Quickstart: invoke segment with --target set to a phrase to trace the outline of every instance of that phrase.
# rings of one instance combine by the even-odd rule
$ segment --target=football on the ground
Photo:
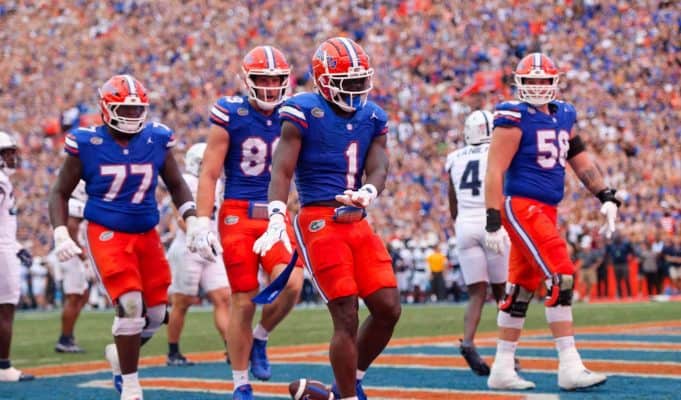
[[[334,400],[334,396],[324,383],[319,381],[302,378],[298,380],[294,381],[289,384],[289,392],[293,400]]]

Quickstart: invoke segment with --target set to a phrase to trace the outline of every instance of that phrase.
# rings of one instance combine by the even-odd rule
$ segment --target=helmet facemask
[[[344,111],[349,112],[353,112],[363,107],[367,103],[368,94],[373,88],[372,76],[374,72],[372,68],[366,69],[363,67],[353,67],[349,73],[325,73],[320,76],[317,83],[321,86],[322,94],[328,92],[328,99]]]
[[[273,109],[280,104],[286,99],[286,95],[289,85],[290,70],[262,71],[255,70],[247,71],[243,71],[245,82],[248,89],[248,95],[249,99],[255,101],[257,105],[260,109],[268,111]],[[270,86],[265,84],[265,86],[256,84],[257,77],[278,77],[280,82],[279,85]],[[275,92],[275,96],[271,95]]]
[[[558,88],[559,76],[547,74],[543,70],[538,70],[522,75],[516,74],[514,78],[517,88],[517,96],[519,100],[535,105],[540,106],[548,103],[556,99]]]
[[[128,96],[124,102],[107,102],[103,100],[101,102],[104,121],[108,126],[117,131],[128,134],[135,134],[139,132],[143,129],[148,113],[148,104],[143,104],[136,98],[129,100],[133,96]]]

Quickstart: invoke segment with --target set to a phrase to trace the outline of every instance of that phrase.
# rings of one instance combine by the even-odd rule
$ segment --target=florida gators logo
[[[321,220],[315,220],[310,223],[309,227],[309,231],[312,232],[316,232],[324,228],[325,226],[325,222],[322,218]]]

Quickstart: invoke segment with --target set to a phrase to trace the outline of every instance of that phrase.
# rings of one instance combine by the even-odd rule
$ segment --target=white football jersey
[[[19,245],[16,239],[17,227],[16,208],[15,199],[13,191],[13,186],[8,177],[4,172],[0,171],[0,189],[2,193],[0,196],[0,249],[5,250],[18,251]]]
[[[485,218],[486,212],[485,206],[484,185],[484,178],[486,174],[489,144],[481,144],[479,145],[471,145],[458,149],[447,156],[445,167],[456,191],[458,214],[457,218]]]
[[[88,197],[85,188],[85,181],[80,180],[78,184],[71,194],[68,204],[69,216],[82,219],[84,216],[84,208]]]

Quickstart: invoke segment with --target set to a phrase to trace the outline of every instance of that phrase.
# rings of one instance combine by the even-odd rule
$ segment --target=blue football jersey
[[[519,196],[534,199],[548,204],[555,205],[561,201],[564,194],[565,168],[572,128],[576,120],[576,111],[571,104],[560,101],[552,101],[549,105],[550,114],[545,114],[526,102],[509,101],[498,104],[494,114],[494,127],[516,127],[521,130],[522,135],[519,147],[505,175],[504,184],[504,194],[508,196]]]
[[[109,133],[106,125],[88,128],[78,128],[66,136],[65,151],[81,160],[82,168],[81,178],[86,182],[86,191],[88,198],[84,212],[84,218],[113,230],[131,233],[141,233],[152,229],[159,223],[159,214],[155,194],[158,178],[158,173],[164,164],[168,151],[175,143],[173,132],[165,125],[158,123],[149,123],[131,139],[126,147],[118,144]]]
[[[266,116],[250,105],[246,97],[229,96],[218,99],[211,109],[209,121],[224,128],[229,136],[229,147],[224,163],[225,185],[224,198],[257,201],[267,201],[267,193],[270,177],[272,156],[280,135],[280,120],[277,108],[271,115]]]
[[[334,200],[336,195],[341,194],[348,189],[357,190],[360,186],[367,154],[374,137],[387,134],[387,115],[380,107],[370,101],[348,118],[337,115],[321,95],[314,93],[304,93],[290,98],[279,108],[282,121],[289,121],[298,127],[302,136],[301,148],[296,168],[296,183],[301,205],[322,201]]]

